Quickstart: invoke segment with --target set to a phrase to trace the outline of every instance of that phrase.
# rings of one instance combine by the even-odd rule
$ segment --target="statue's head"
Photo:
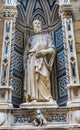
[[[39,33],[41,33],[42,29],[42,22],[37,19],[33,21],[33,26],[34,32],[38,34]]]
[[[41,110],[36,110],[37,115],[38,114],[41,114]]]

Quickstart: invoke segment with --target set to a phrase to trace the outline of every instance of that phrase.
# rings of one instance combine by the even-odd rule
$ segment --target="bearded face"
[[[40,21],[39,20],[35,20],[33,23],[33,26],[34,32],[38,34],[39,33],[41,33],[42,29],[42,25]]]

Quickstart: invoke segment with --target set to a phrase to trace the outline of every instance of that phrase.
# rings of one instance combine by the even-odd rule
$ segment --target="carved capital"
[[[17,11],[17,10],[15,6],[9,6],[11,7],[7,6],[3,6],[0,11],[0,14],[3,19],[10,19],[8,20],[12,19],[12,21],[15,17],[16,19]]]
[[[61,16],[62,20],[64,18],[68,18],[72,17],[72,9],[71,4],[63,4],[65,5],[61,5],[60,8],[59,12]]]

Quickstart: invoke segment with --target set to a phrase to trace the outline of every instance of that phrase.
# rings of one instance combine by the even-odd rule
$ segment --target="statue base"
[[[68,108],[73,107],[80,107],[80,98],[76,99],[75,99],[67,102],[67,107],[70,107]]]
[[[36,108],[34,109],[39,108],[58,108],[57,102],[56,101],[48,102],[37,102],[33,101],[31,102],[26,102],[21,104],[20,107],[21,108],[29,108],[27,109],[31,108],[30,109]]]

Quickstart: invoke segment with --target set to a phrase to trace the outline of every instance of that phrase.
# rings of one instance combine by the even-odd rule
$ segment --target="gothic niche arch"
[[[59,5],[57,1],[58,0],[45,0],[45,2],[41,0],[30,0],[32,1],[27,0],[24,3],[24,0],[18,3],[17,8],[18,13],[16,21],[15,37],[14,50],[13,67],[14,65],[13,72],[13,78],[12,84],[14,89],[13,94],[13,104],[15,105],[19,105],[24,100],[23,98],[23,94],[24,94],[26,90],[25,86],[23,90],[24,82],[24,76],[23,57],[26,45],[27,45],[27,40],[29,37],[29,36],[33,34],[32,23],[33,20],[38,18],[38,19],[42,21],[43,25],[43,32],[46,33],[44,32],[50,33],[53,39],[53,44],[55,45],[56,51],[56,55],[55,62],[53,66],[53,70],[51,74],[51,78],[52,94],[54,99],[57,100],[58,104],[61,105],[66,105],[67,95],[67,91],[65,88],[67,84],[66,67],[65,61],[66,63],[65,54],[64,44],[63,35],[63,30],[62,25],[61,18],[59,15]],[[16,60],[16,65],[15,63]]]

